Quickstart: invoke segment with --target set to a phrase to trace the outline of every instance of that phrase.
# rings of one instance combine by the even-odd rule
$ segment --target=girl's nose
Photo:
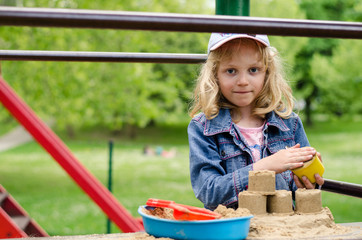
[[[248,83],[247,79],[247,75],[245,73],[241,73],[241,75],[240,73],[237,80],[237,84],[240,85],[247,85]]]

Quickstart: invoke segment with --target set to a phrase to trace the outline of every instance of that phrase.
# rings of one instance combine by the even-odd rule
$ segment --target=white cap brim
[[[252,39],[258,42],[259,42],[265,46],[270,46],[269,40],[267,36],[268,35],[260,35],[240,34],[225,34],[225,36],[223,36],[223,33],[212,33],[209,41],[208,52],[212,51],[218,48],[225,43],[234,39],[241,38],[247,38]]]

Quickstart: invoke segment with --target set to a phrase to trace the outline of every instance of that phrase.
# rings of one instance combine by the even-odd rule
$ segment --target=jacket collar
[[[221,108],[218,115],[214,118],[210,120],[206,119],[204,133],[204,135],[209,136],[217,134],[223,132],[230,132],[232,128],[233,124],[229,109],[227,109]],[[266,115],[266,122],[265,127],[273,126],[278,128],[282,131],[288,131],[289,129],[285,124],[283,120],[273,111],[267,114]]]

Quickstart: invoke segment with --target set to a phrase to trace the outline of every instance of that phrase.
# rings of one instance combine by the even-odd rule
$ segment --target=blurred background
[[[138,207],[151,197],[173,200],[181,203],[202,206],[194,196],[190,184],[188,169],[188,145],[186,128],[190,118],[187,113],[200,64],[112,63],[12,61],[1,61],[1,68],[3,77],[18,94],[62,139],[84,165],[102,182],[107,183],[109,140],[114,141],[114,196],[136,217]],[[359,163],[362,156],[362,73],[360,68],[362,47],[362,40],[270,36],[271,44],[277,48],[285,62],[290,83],[297,101],[296,110],[302,118],[311,144],[321,153],[326,169],[325,178],[362,184],[362,170]],[[0,182],[38,223],[51,235],[71,235],[105,233],[106,217],[37,143],[31,142],[0,152]],[[0,26],[0,50],[91,51],[104,52],[197,53],[206,54],[209,34],[96,29],[38,28]],[[121,0],[96,1],[78,0],[0,0],[1,6],[84,9],[198,14],[215,14],[215,4],[214,0],[174,0]],[[288,18],[362,22],[362,1],[356,0],[259,0],[250,2],[250,15],[256,17]],[[361,221],[362,201],[356,198],[323,192],[323,204],[330,208],[337,222],[352,222]],[[20,126],[3,106],[0,110],[0,137]],[[151,150],[151,154],[144,154],[145,146]],[[119,232],[115,225],[112,231]]]

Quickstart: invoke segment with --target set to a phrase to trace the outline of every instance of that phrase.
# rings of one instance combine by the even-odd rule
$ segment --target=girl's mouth
[[[234,91],[234,93],[239,94],[244,94],[252,92],[250,91]]]

